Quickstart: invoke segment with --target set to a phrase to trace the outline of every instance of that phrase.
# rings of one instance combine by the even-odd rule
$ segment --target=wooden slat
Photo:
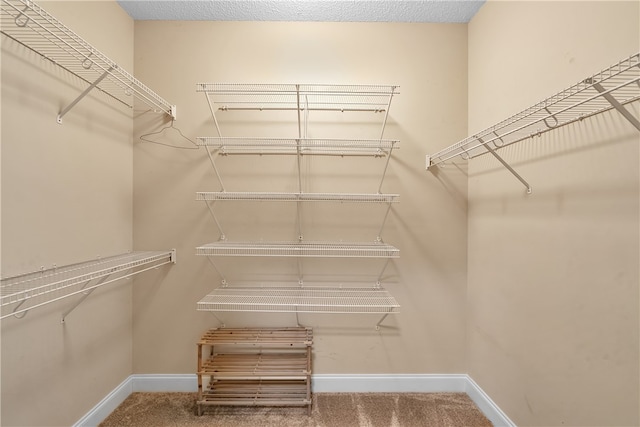
[[[310,404],[310,400],[307,396],[307,388],[306,381],[233,381],[219,380],[211,383],[208,389],[203,394],[203,398],[197,404],[216,405],[258,405],[281,406],[302,406]]]

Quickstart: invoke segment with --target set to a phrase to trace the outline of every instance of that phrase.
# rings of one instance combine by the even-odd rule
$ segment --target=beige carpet
[[[465,393],[316,393],[313,397],[313,408],[311,416],[307,415],[306,408],[298,407],[283,408],[261,407],[211,407],[201,416],[196,416],[196,393],[133,393],[101,423],[100,427],[129,426],[152,427],[185,426],[263,427],[272,426],[285,427],[476,427],[492,425]]]

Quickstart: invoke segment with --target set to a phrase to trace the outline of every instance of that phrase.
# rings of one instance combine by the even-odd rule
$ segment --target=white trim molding
[[[476,383],[467,374],[317,374],[312,376],[312,387],[314,393],[365,392],[384,392],[395,393],[410,392],[423,393],[446,392],[463,392],[468,395],[491,422],[497,427],[515,427],[515,425]],[[130,376],[103,399],[98,404],[76,423],[73,427],[85,427],[96,426],[102,421],[133,392],[197,392],[197,378],[195,374],[135,374]]]
[[[467,375],[467,383],[465,389],[466,394],[471,398],[478,407],[493,424],[496,427],[500,426],[509,427],[516,427],[516,424],[509,419],[509,418],[481,388],[472,378]]]
[[[410,392],[465,392],[466,381],[467,375],[453,374],[444,375],[432,374],[364,374],[360,375],[348,374],[341,375],[323,374],[312,375],[312,390],[317,393],[360,392],[387,392],[391,393]]]

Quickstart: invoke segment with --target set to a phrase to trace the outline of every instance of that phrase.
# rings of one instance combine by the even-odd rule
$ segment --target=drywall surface
[[[2,35],[2,277],[88,260],[129,251],[132,247],[132,110],[100,94],[90,94],[65,115],[62,126],[56,122],[57,113],[87,87],[58,67]],[[73,424],[131,373],[131,284],[125,281],[96,290],[61,323],[61,315],[73,305],[80,296],[73,297],[30,311],[21,319],[10,317],[2,320],[2,379],[1,384],[2,426],[57,426]],[[133,22],[115,2],[44,2],[45,9],[126,69],[133,69]]]
[[[458,373],[464,371],[466,264],[466,174],[455,168],[433,175],[425,171],[424,155],[442,144],[462,138],[466,134],[467,25],[451,24],[178,22],[135,22],[135,66],[137,75],[179,106],[175,125],[186,137],[218,136],[204,94],[196,92],[196,83],[278,83],[399,84],[401,93],[393,98],[384,137],[400,140],[400,147],[392,157],[381,192],[400,194],[400,202],[393,206],[380,237],[400,249],[400,258],[391,261],[380,280],[402,305],[400,314],[387,317],[378,332],[375,328],[379,315],[355,315],[299,314],[299,323],[314,328],[314,373]],[[384,260],[305,259],[299,264],[290,258],[216,258],[217,272],[206,258],[195,256],[197,246],[217,241],[221,235],[204,202],[196,202],[196,192],[222,190],[204,148],[197,149],[173,128],[147,137],[158,144],[139,140],[142,134],[158,132],[169,123],[151,112],[136,115],[134,141],[134,247],[177,247],[178,261],[160,282],[148,277],[138,277],[134,289],[134,373],[195,373],[197,340],[206,329],[221,325],[211,313],[196,311],[196,302],[221,284],[223,275],[231,285],[252,283],[296,285],[301,268],[303,281],[348,286],[359,281],[372,288],[384,265]],[[261,240],[294,240],[298,238],[296,204],[265,202],[216,202],[214,209],[228,241]],[[310,203],[300,208],[305,241],[376,241],[386,206]],[[303,192],[378,192],[385,158],[304,156],[301,164]],[[298,191],[296,157],[258,156],[214,156],[227,191]],[[243,114],[216,112],[224,136],[297,137],[298,131],[296,111],[278,115],[264,111]],[[309,137],[379,138],[380,124],[372,126],[370,115],[339,113],[328,118],[309,114]],[[234,313],[217,315],[228,326],[295,326],[295,314]]]
[[[534,192],[527,196],[521,184],[494,159],[484,156],[470,161],[469,169],[468,373],[517,425],[638,425],[639,380],[638,201],[639,192],[638,131],[616,112],[609,112],[500,150],[500,154],[530,182]],[[639,4],[635,2],[487,2],[469,25],[469,132],[477,132],[528,107],[639,51]],[[639,108],[637,104],[629,106],[637,117]]]

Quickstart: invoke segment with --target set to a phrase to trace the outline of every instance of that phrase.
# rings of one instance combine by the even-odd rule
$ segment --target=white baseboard
[[[312,376],[312,391],[320,393],[325,392],[329,393],[346,392],[426,392],[465,392],[467,375],[451,374],[447,375],[427,374],[372,374],[354,375],[350,374],[338,375],[317,374]]]
[[[465,374],[375,374],[370,375],[330,374],[317,374],[312,376],[312,386],[313,392],[321,393],[356,392],[390,392],[394,393],[409,392],[465,392],[495,426],[515,427],[515,425],[469,376]],[[130,376],[76,423],[73,427],[83,427],[96,426],[102,421],[121,403],[133,392],[197,392],[197,378],[195,374],[136,374]]]
[[[129,377],[106,396],[93,408],[72,426],[75,427],[96,426],[108,416],[114,410],[133,392],[132,387],[132,383]]]
[[[516,427],[516,424],[512,422],[509,418],[475,382],[472,378],[467,375],[467,383],[465,391],[478,407],[493,424],[495,426]]]

